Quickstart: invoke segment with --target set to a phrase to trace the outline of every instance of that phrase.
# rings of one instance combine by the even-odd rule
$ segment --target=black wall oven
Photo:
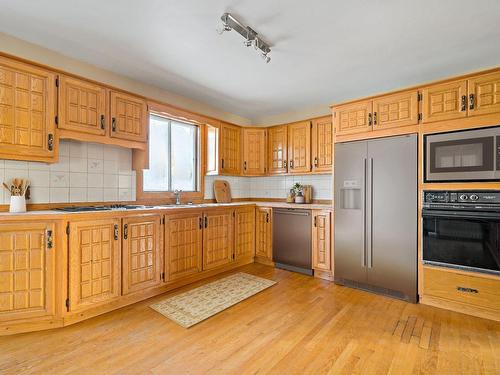
[[[500,180],[500,126],[486,128],[425,135],[424,140],[424,178],[426,182],[465,181],[495,181]]]
[[[425,191],[424,196],[424,201],[422,213],[423,219],[423,260],[425,264],[429,264],[466,270],[500,275],[500,192],[485,191],[471,192],[439,191]]]

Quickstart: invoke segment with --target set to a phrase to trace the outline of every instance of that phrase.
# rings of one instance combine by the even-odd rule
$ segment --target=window
[[[199,126],[183,122],[156,115],[150,115],[149,144],[149,169],[143,171],[143,192],[171,192],[175,190],[181,190],[187,192],[194,192],[198,191],[199,183],[198,177],[200,164],[198,158],[200,145],[199,132]]]

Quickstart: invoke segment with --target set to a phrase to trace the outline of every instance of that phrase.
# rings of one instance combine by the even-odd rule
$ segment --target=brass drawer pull
[[[458,291],[468,293],[472,293],[476,294],[479,293],[477,289],[476,289],[465,287],[458,286],[457,289]]]

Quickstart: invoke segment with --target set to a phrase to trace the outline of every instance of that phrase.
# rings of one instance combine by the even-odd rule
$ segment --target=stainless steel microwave
[[[435,134],[424,135],[424,182],[446,182],[469,181],[500,181],[500,126]]]

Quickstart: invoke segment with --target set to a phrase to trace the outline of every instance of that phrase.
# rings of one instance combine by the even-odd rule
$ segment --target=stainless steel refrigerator
[[[401,136],[363,141],[340,143],[335,144],[335,152],[334,235],[334,277],[336,283],[363,289],[391,296],[413,302],[417,302],[417,135],[412,135]]]

